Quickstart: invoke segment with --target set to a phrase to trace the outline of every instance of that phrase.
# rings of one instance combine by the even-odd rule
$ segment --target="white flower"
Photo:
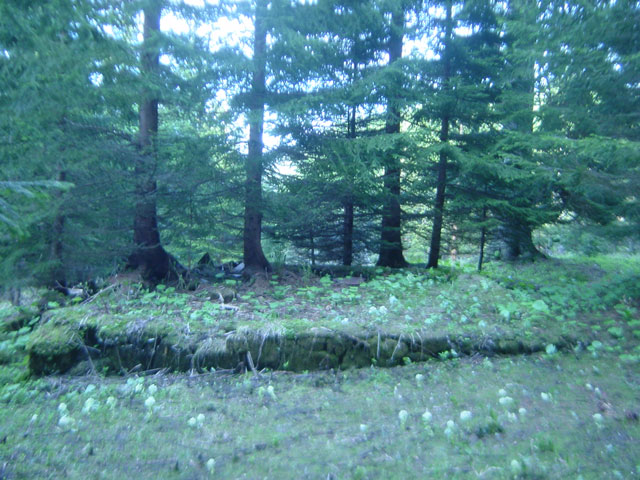
[[[86,400],[82,409],[83,413],[89,413],[93,410],[97,409],[98,407],[98,402],[92,397],[91,397]]]
[[[147,408],[150,409],[154,406],[156,402],[154,397],[153,396],[149,396],[145,401],[144,403]]]
[[[35,414],[31,417],[30,422],[31,424],[36,422],[38,418],[38,414]]]
[[[415,375],[416,384],[421,385],[424,380],[424,375],[419,373]]]
[[[516,414],[512,412],[508,412],[507,415],[508,420],[514,423],[517,421],[517,416]]]
[[[378,313],[378,311],[376,307],[375,306],[371,306],[369,309],[369,314],[373,315],[377,315]]]
[[[407,421],[408,417],[408,412],[405,410],[400,410],[399,414],[398,412],[398,417],[400,421],[401,426],[404,427]]]
[[[72,427],[75,422],[75,421],[71,416],[67,415],[63,415],[60,419],[58,423],[59,426],[63,428]]]
[[[68,411],[66,403],[63,402],[58,405],[58,412],[62,415],[63,415]]]
[[[511,470],[514,475],[518,475],[522,473],[522,466],[518,460],[514,459],[513,459],[510,464]]]
[[[545,350],[548,355],[552,355],[556,353],[557,351],[557,349],[555,345],[553,344],[548,344],[545,349]]]
[[[274,387],[271,385],[270,384],[267,388],[267,394],[274,400],[276,400],[276,396],[274,391]]]
[[[190,417],[187,423],[190,427],[194,427],[194,429],[197,425],[197,422],[195,417]]]
[[[501,397],[505,397],[507,394],[506,390],[505,389],[501,389],[498,391],[498,395]]]
[[[432,420],[432,414],[427,408],[423,414],[422,413],[422,418],[425,424],[426,423],[430,423]]]
[[[527,414],[527,410],[525,408],[521,407],[520,409],[519,407],[518,413],[522,416],[523,416]]]
[[[136,393],[140,393],[143,389],[143,387],[142,383],[137,383],[134,388],[134,392]]]
[[[446,424],[448,429],[455,429],[456,425],[454,421],[450,419],[451,420],[448,420]]]
[[[150,395],[154,395],[157,392],[158,388],[155,384],[151,384],[148,388],[148,392]]]
[[[543,392],[541,392],[540,395],[543,401],[547,401],[547,402],[551,400],[551,395],[547,393]]]
[[[397,384],[394,388],[394,397],[399,398],[397,399],[402,399],[402,395],[399,390],[398,386]]]
[[[472,412],[467,410],[464,410],[460,412],[460,420],[464,422],[465,422],[471,419],[472,417]]]
[[[380,315],[386,315],[388,312],[387,308],[384,305],[379,307],[378,311]]]
[[[512,405],[514,402],[513,398],[508,396],[504,396],[499,398],[499,402],[501,405],[506,407]]]
[[[585,386],[587,389],[587,390],[591,390],[589,391],[593,390],[593,386],[589,383],[586,383]]]
[[[600,413],[595,413],[592,417],[596,423],[600,423],[603,422],[604,418]]]
[[[361,432],[366,432],[366,431],[368,427],[366,424],[360,424],[360,426],[359,427]]]
[[[394,305],[399,302],[398,301],[398,300],[394,295],[390,295],[389,298],[389,303],[390,305]]]
[[[115,408],[117,401],[115,397],[111,396],[109,396],[106,401],[106,405],[110,408],[112,409]]]
[[[454,429],[449,427],[447,427],[446,429],[445,427],[444,433],[448,438],[452,437],[454,434]]]
[[[89,384],[86,388],[84,393],[87,394],[93,392],[96,388],[97,387],[93,384]]]
[[[204,414],[201,413],[197,415],[196,419],[199,426],[202,426],[205,420],[205,418]]]
[[[206,463],[206,467],[209,472],[212,473],[214,472],[215,468],[215,461],[213,458],[209,458]]]

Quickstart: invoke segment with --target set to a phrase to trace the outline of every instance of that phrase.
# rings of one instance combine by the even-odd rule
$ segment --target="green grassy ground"
[[[345,285],[341,279],[303,277],[284,272],[248,285],[229,280],[226,285],[211,285],[194,292],[183,292],[161,286],[151,293],[134,284],[119,284],[81,304],[60,308],[53,302],[28,343],[34,370],[49,372],[69,367],[86,346],[105,349],[104,345],[132,345],[135,351],[163,344],[151,354],[159,367],[168,366],[159,361],[160,355],[168,355],[167,364],[177,363],[170,355],[174,350],[204,358],[215,357],[210,364],[232,369],[248,348],[258,362],[258,351],[272,359],[266,366],[300,371],[326,364],[333,367],[351,364],[362,365],[381,360],[383,364],[398,364],[404,357],[421,358],[423,343],[417,344],[415,355],[411,355],[411,344],[428,339],[472,345],[467,351],[486,351],[479,346],[496,344],[503,340],[529,347],[513,351],[537,350],[548,344],[589,343],[604,332],[607,340],[640,337],[640,323],[631,321],[636,315],[634,300],[640,297],[640,259],[629,257],[611,259],[553,260],[517,266],[495,264],[482,274],[461,266],[440,271],[376,271],[373,278],[357,287]],[[308,361],[309,352],[317,346],[316,336],[332,336],[331,357],[318,354],[319,360]],[[345,356],[344,349],[354,347],[344,338],[333,341],[342,334],[367,345],[365,351],[356,349]],[[230,305],[221,305],[219,292],[236,294]],[[154,363],[135,356],[127,370],[139,362],[149,365]],[[123,359],[112,351],[111,368]],[[639,360],[638,352],[627,352]]]
[[[624,365],[610,354],[596,357],[587,353],[490,359],[470,358],[411,365],[389,369],[372,368],[335,373],[319,372],[306,374],[268,373],[261,377],[220,375],[89,378],[53,377],[2,387],[0,478],[322,478],[484,478],[489,479],[524,478],[577,479],[638,478],[640,474],[640,374],[637,368]]]
[[[544,262],[520,266],[495,265],[480,276],[460,267],[437,274],[387,275],[385,271],[360,288],[342,287],[328,280],[306,279],[299,284],[277,277],[262,286],[238,286],[235,313],[224,311],[203,296],[162,290],[150,293],[127,287],[84,305],[61,309],[54,303],[47,314],[17,321],[17,311],[5,304],[0,310],[0,427],[0,478],[249,478],[332,478],[575,479],[640,478],[640,368],[639,263],[637,258],[602,258]],[[560,353],[551,342],[543,354],[508,357],[461,356],[450,351],[435,360],[396,367],[297,373],[264,371],[260,374],[231,375],[220,371],[196,375],[59,376],[28,378],[28,349],[50,328],[63,345],[69,340],[61,333],[93,321],[115,336],[142,324],[152,326],[155,320],[170,335],[232,334],[243,329],[277,328],[292,333],[319,326],[350,331],[432,331],[463,335],[494,328],[499,333],[515,332],[526,338],[545,341],[550,332],[585,335],[590,344]]]

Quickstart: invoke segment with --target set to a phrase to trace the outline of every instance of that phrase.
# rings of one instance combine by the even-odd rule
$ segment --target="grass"
[[[132,285],[108,291],[86,304],[52,309],[33,319],[4,304],[0,312],[0,439],[0,478],[310,478],[597,479],[640,478],[640,329],[637,258],[594,258],[510,266],[491,266],[481,275],[459,266],[437,274],[416,272],[406,276],[383,271],[359,288],[344,287],[329,279],[284,279],[284,273],[259,285],[225,285],[235,290],[237,312],[224,310],[208,291],[185,293],[162,287],[152,293]],[[415,363],[407,356],[402,367],[295,373],[263,371],[259,377],[252,374],[232,375],[220,371],[189,375],[59,376],[28,378],[27,361],[35,346],[66,350],[89,325],[106,339],[141,337],[156,332],[178,344],[202,338],[218,349],[221,338],[237,338],[256,332],[270,331],[275,335],[296,335],[322,326],[323,331],[424,333],[466,336],[489,331],[508,337],[514,335],[547,345],[541,354],[507,357],[461,356],[451,350],[428,362]],[[590,340],[579,349],[562,351],[547,340],[550,336],[576,333]]]
[[[502,350],[538,350],[548,344],[589,343],[603,330],[613,339],[623,343],[627,338],[640,336],[640,329],[628,319],[637,316],[634,299],[639,297],[640,262],[638,258],[605,258],[538,262],[534,264],[512,266],[499,264],[480,274],[463,266],[436,272],[413,270],[398,273],[375,269],[376,276],[359,286],[346,286],[340,279],[303,277],[286,272],[260,279],[257,284],[245,285],[231,280],[192,292],[180,292],[171,287],[160,286],[154,291],[147,291],[135,284],[111,290],[83,304],[49,310],[27,346],[37,364],[52,363],[56,355],[61,358],[61,366],[68,367],[80,341],[107,344],[125,344],[158,341],[188,352],[203,352],[215,337],[216,354],[235,358],[246,339],[272,339],[271,349],[303,349],[268,365],[284,368],[289,364],[309,369],[309,363],[293,361],[291,355],[299,357],[313,340],[295,342],[305,335],[345,335],[371,345],[366,361],[380,353],[380,339],[391,342],[389,356],[404,349],[396,347],[399,339],[457,339],[452,344],[472,344],[470,351],[480,351],[478,346],[510,340],[515,346],[501,346]],[[231,307],[220,304],[219,298],[235,296]],[[640,360],[636,352],[629,352],[629,361]],[[339,360],[331,359],[330,366],[336,366]],[[361,366],[364,360],[360,359],[353,363]],[[292,340],[283,347],[283,339]],[[238,345],[232,348],[229,338]],[[390,363],[397,362],[397,354]]]
[[[637,478],[640,473],[640,426],[638,422],[640,372],[609,355],[594,357],[588,353],[488,359],[470,358],[411,365],[389,369],[372,368],[342,372],[315,372],[306,374],[268,373],[259,378],[248,375],[232,376],[213,373],[195,376],[111,377],[54,377],[2,386],[2,437],[0,445],[0,478],[280,478],[520,478],[583,479]],[[207,467],[208,459],[216,461],[213,475]],[[470,419],[460,420],[462,411],[470,412]],[[425,409],[431,413],[430,421],[423,420]]]

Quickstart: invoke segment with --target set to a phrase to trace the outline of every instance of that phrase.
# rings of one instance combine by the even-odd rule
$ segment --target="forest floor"
[[[0,478],[363,478],[640,478],[640,373],[639,258],[548,260],[528,265],[492,265],[481,275],[459,266],[436,273],[374,271],[366,283],[346,286],[341,279],[292,276],[284,271],[258,285],[226,284],[235,297],[226,305],[217,300],[228,294],[218,285],[187,293],[164,287],[150,293],[134,285],[119,285],[87,302],[65,308],[50,300],[48,311],[29,320],[4,303],[0,312],[4,325],[0,340]],[[261,351],[251,353],[256,369],[248,366],[251,347],[218,347],[212,361],[228,358],[243,363],[243,368],[213,368],[193,360],[205,338],[278,340],[280,349],[272,360],[291,373],[262,365]],[[58,348],[75,355],[66,376],[29,377],[38,348]],[[120,376],[104,376],[115,369],[102,358],[115,338],[127,339],[119,345],[146,345],[144,365],[120,366]],[[183,349],[190,373],[176,374],[155,366],[159,338]],[[346,369],[348,354],[327,351],[327,334],[354,346],[366,368]],[[324,349],[308,350],[305,360],[296,359],[304,344],[288,349],[287,344],[310,333]],[[412,345],[424,346],[427,338],[444,340],[440,351],[421,351],[429,361],[418,363]],[[495,355],[528,351],[531,355]]]

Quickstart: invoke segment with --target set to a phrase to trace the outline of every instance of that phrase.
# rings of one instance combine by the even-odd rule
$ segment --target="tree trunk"
[[[440,256],[442,228],[443,224],[445,199],[447,176],[447,155],[446,146],[449,136],[450,118],[448,108],[445,104],[441,120],[440,142],[444,145],[440,152],[437,173],[437,180],[431,241],[427,268],[437,268]],[[452,10],[451,1],[448,1],[446,8],[446,17],[443,60],[443,86],[445,97],[449,92],[449,85],[451,74],[451,69],[450,48],[452,33]]]
[[[536,62],[530,58],[521,58],[513,61],[516,68],[511,82],[512,96],[508,129],[527,135],[534,133],[535,77]],[[533,225],[525,215],[516,216],[510,211],[497,212],[502,221],[500,235],[504,243],[502,254],[503,259],[512,261],[521,257],[526,260],[545,256],[535,248],[532,238]],[[524,24],[533,25],[537,22],[537,4],[531,0],[524,2],[513,2],[510,6],[512,18]],[[521,189],[511,200],[511,207],[525,207],[529,204],[535,204],[536,190],[523,185]],[[532,36],[524,35],[518,37],[513,46],[514,50],[525,49],[527,42],[534,41]],[[530,159],[533,155],[532,148],[523,142],[524,146],[513,151],[518,155]]]
[[[261,244],[262,210],[262,180],[263,166],[262,162],[263,146],[263,130],[265,106],[266,84],[265,76],[266,66],[266,44],[267,30],[264,17],[266,13],[267,5],[266,0],[257,0],[256,4],[254,34],[253,73],[250,103],[249,123],[250,129],[248,155],[246,161],[245,204],[243,242],[243,259],[245,266],[245,271],[249,273],[262,272],[271,268],[265,256]]]
[[[403,250],[401,234],[401,207],[399,198],[401,190],[401,166],[397,157],[393,151],[388,156],[385,163],[384,180],[384,189],[385,197],[382,216],[382,227],[379,257],[377,264],[379,266],[398,268],[406,267],[408,264],[403,255]],[[389,41],[389,66],[401,59],[402,55],[404,22],[404,10],[392,13],[391,30]],[[390,86],[388,96],[388,102],[385,129],[387,134],[396,134],[400,132],[400,114],[397,91],[393,93]]]
[[[479,255],[477,270],[480,272],[482,270],[484,258],[484,252],[486,240],[486,227],[484,223],[487,217],[487,206],[484,206],[482,212],[482,216],[481,218],[483,225],[481,228]]]
[[[135,250],[129,258],[128,265],[132,268],[140,268],[144,278],[153,281],[159,281],[176,276],[172,259],[161,245],[157,221],[156,194],[157,187],[155,175],[157,161],[156,140],[158,129],[158,98],[146,85],[143,89],[139,112],[139,154],[135,165],[136,187],[136,199],[134,225],[134,238]],[[141,61],[141,72],[145,83],[157,78],[159,67],[159,52],[154,39],[160,29],[160,18],[162,9],[161,0],[156,0],[148,3],[144,10],[144,25]]]
[[[508,261],[513,261],[518,259],[531,260],[537,258],[545,257],[535,246],[532,237],[532,229],[530,226],[516,223],[504,223],[501,229],[501,235],[504,243],[503,258]]]
[[[352,265],[353,257],[353,236],[354,214],[354,206],[351,198],[346,198],[343,205],[344,210],[343,219],[343,265],[348,266]]]

